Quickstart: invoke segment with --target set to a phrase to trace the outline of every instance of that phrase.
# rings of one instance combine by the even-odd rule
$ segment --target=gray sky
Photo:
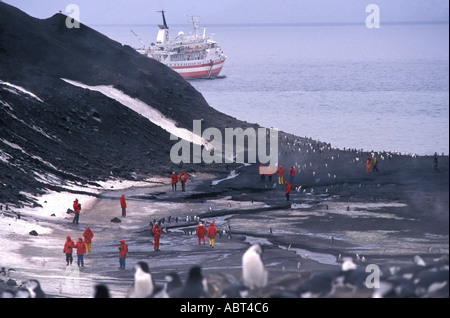
[[[364,23],[368,15],[365,11],[366,6],[373,3],[380,7],[380,22],[449,22],[449,0],[443,0],[125,0],[3,0],[7,3],[17,7],[33,17],[42,18],[48,18],[60,10],[64,13],[69,14],[66,10],[67,5],[72,3],[77,5],[80,9],[80,21],[88,25],[109,24],[153,24],[160,23],[160,14],[155,12],[162,9],[167,11],[166,17],[169,25],[178,24],[184,24],[188,22],[187,14],[192,14],[200,17],[201,24],[264,23]]]

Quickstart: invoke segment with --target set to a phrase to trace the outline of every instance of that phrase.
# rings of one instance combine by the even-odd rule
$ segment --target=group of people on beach
[[[94,234],[88,225],[82,235],[83,237],[79,237],[76,243],[71,239],[70,235],[67,235],[65,245],[64,243],[63,253],[65,253],[66,259],[66,266],[72,265],[73,259],[73,249],[75,248],[77,251],[77,263],[78,267],[84,267],[84,255],[87,253],[91,253],[91,247],[92,239],[94,236]]]
[[[291,184],[293,184],[296,170],[294,166],[291,167],[288,171],[288,180],[284,181],[284,173],[285,171],[281,165],[280,165],[275,172],[277,174],[278,178],[278,184],[281,184],[280,185],[284,184],[285,196],[286,194],[286,200],[289,201],[289,197],[291,190]],[[266,167],[261,164],[258,171],[260,175],[261,181],[261,182],[265,182],[265,175],[267,174],[268,177],[268,181],[271,182],[272,180],[273,173],[273,169],[270,165]]]
[[[66,256],[66,266],[72,265],[73,261],[73,249],[77,249],[77,263],[78,267],[84,267],[84,256],[87,253],[91,253],[91,249],[92,239],[94,236],[94,234],[88,225],[82,235],[85,238],[79,237],[77,242],[75,243],[69,235],[67,235],[63,250]],[[124,270],[125,266],[125,262],[127,255],[128,251],[128,247],[124,240],[120,240],[118,248],[119,252],[119,268]],[[73,209],[75,215],[72,222],[78,224],[79,222],[79,216],[81,209],[81,205],[76,198],[73,203]],[[126,210],[127,206],[124,193],[120,198],[120,204],[122,212],[122,217],[126,217]],[[154,235],[157,239],[158,243],[155,242],[155,246],[159,244],[159,235]]]
[[[187,181],[188,177],[188,176],[183,170],[178,176],[174,171],[170,177],[171,178],[172,190],[172,191],[176,191],[178,181],[182,182],[181,183],[183,193],[185,190],[185,185]]]
[[[372,171],[375,172],[379,172],[378,167],[378,161],[376,157],[371,157],[369,154],[366,161],[366,173],[371,173]]]
[[[215,241],[215,237],[217,233],[217,230],[213,222],[210,223],[208,230],[206,230],[206,229],[202,222],[199,222],[199,224],[196,230],[196,235],[198,238],[198,243],[200,246],[202,241],[204,245],[205,243],[205,234],[207,238],[208,236],[209,242],[209,246],[214,249]]]
[[[67,266],[72,265],[73,259],[73,249],[77,249],[77,263],[79,267],[84,267],[84,256],[87,253],[91,253],[91,245],[94,234],[88,225],[83,234],[84,240],[80,236],[76,244],[69,235],[67,235],[63,250],[66,256],[66,260]],[[206,229],[200,221],[200,223],[196,232],[200,243],[202,240],[205,245],[205,234],[209,239],[209,246],[214,248],[217,231],[212,221],[207,231]],[[121,239],[118,246],[119,256],[119,269],[125,269],[128,252],[128,247],[124,239]],[[184,171],[178,175],[174,172],[172,173],[171,178],[172,190],[176,191],[176,185],[179,180],[182,186],[182,191],[185,191],[185,184],[188,178],[187,174]],[[151,228],[151,232],[154,242],[153,246],[155,251],[159,251],[159,244],[162,231],[157,221]],[[81,209],[81,205],[76,198],[73,203],[74,218],[73,218],[72,222],[78,224],[79,222],[79,216]],[[120,198],[120,205],[122,213],[122,217],[127,217],[126,211],[127,207],[127,203],[125,198],[125,194],[122,194]]]

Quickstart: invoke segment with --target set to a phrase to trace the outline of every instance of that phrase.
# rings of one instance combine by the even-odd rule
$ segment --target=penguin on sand
[[[183,286],[182,282],[179,276],[176,272],[172,272],[167,275],[164,278],[166,282],[164,286],[160,291],[153,294],[153,298],[178,298],[181,293]]]
[[[341,271],[337,270],[332,270],[328,271],[325,271],[318,274],[309,279],[298,287],[295,292],[298,297],[305,298],[311,298],[326,297],[334,293],[334,289],[336,285],[336,280],[338,280],[341,275]]]
[[[23,284],[30,294],[30,297],[33,298],[46,298],[46,296],[43,290],[42,289],[39,281],[35,279],[32,279],[25,281]]]
[[[258,244],[254,244],[243,254],[242,259],[242,274],[244,285],[252,289],[260,287],[265,287],[268,282],[268,272],[263,263],[261,257],[262,251],[262,247]]]
[[[110,295],[109,290],[107,286],[103,284],[98,284],[95,286],[94,293],[94,298],[111,298]]]
[[[180,297],[183,298],[208,298],[209,296],[207,293],[207,287],[206,280],[203,276],[201,271],[201,267],[196,265],[196,266],[191,267],[188,276],[186,283],[181,292]]]
[[[154,290],[154,285],[152,276],[149,271],[149,267],[147,263],[140,261],[135,266],[134,285],[129,289],[127,297],[130,298],[143,298],[150,297]]]
[[[176,272],[172,272],[165,277],[166,282],[167,280],[166,291],[169,292],[170,292],[174,290],[183,286],[182,282],[179,276]]]

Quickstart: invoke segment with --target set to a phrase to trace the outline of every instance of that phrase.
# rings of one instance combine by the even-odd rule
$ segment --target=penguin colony
[[[378,287],[370,289],[366,286],[369,274],[366,270],[366,262],[359,257],[354,258],[338,256],[337,261],[342,263],[340,268],[333,270],[328,270],[302,279],[297,275],[298,284],[290,283],[288,288],[278,285],[275,277],[272,284],[269,276],[269,272],[263,262],[263,246],[255,244],[248,248],[242,256],[242,268],[241,277],[227,281],[227,285],[216,282],[209,283],[202,272],[202,268],[197,265],[190,268],[186,281],[182,281],[179,274],[175,272],[168,273],[165,277],[163,283],[155,283],[148,264],[143,261],[136,263],[135,268],[134,281],[127,293],[127,298],[206,298],[210,297],[233,298],[259,297],[272,298],[314,298],[335,297],[339,291],[347,293],[354,293],[361,290],[370,291],[370,297],[376,298],[437,297],[449,297],[449,261],[448,256],[442,256],[428,264],[418,255],[414,256],[410,264],[402,266],[389,266],[380,269],[380,279]],[[15,280],[10,278],[6,281],[0,277],[0,298],[39,298],[52,297],[46,295],[42,289],[38,280],[34,279],[26,280],[19,285]],[[111,298],[108,286],[104,284],[96,284],[92,294],[92,298]],[[0,271],[0,276],[7,278],[15,270],[2,267]]]

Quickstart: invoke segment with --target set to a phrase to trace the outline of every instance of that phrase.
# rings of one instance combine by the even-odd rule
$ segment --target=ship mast
[[[194,31],[194,38],[197,38],[198,36],[199,23],[197,22],[199,22],[198,17],[191,15],[189,15],[187,16],[191,17],[193,29]]]
[[[164,13],[166,11],[162,10],[161,11],[157,11],[157,12],[161,12],[162,14],[163,21],[163,25],[164,29],[169,29],[167,25]]]

